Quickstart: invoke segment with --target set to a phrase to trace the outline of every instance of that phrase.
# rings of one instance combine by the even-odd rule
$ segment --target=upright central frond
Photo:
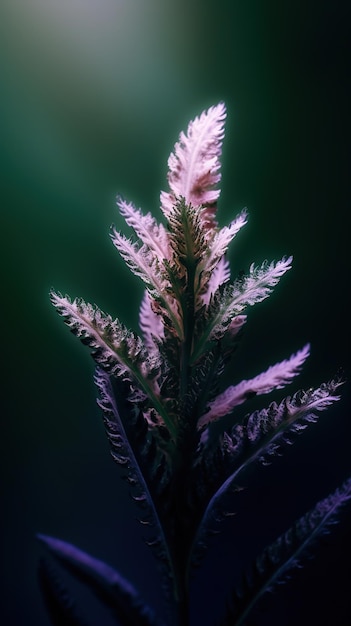
[[[192,314],[194,316],[195,309],[198,304],[198,296],[201,286],[201,282],[199,268],[201,261],[208,252],[208,246],[203,224],[200,217],[200,209],[186,204],[184,199],[179,199],[169,217],[170,245],[173,251],[172,263],[169,266],[169,273],[170,281],[174,287],[175,291],[175,295],[181,302],[184,315],[184,307],[188,308],[191,300]]]
[[[174,152],[170,156],[168,162],[169,169],[168,180],[171,192],[161,192],[161,207],[167,218],[177,198],[184,196],[186,203],[196,206],[203,206],[202,219],[210,229],[215,225],[215,211],[211,207],[218,199],[220,191],[214,188],[221,179],[220,170],[220,158],[224,133],[224,123],[226,116],[226,109],[222,102],[216,106],[212,107],[191,122],[188,127],[187,134],[181,133],[179,139],[175,146]]]

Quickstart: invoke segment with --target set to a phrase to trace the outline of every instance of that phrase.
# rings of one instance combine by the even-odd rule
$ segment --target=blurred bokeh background
[[[151,603],[160,607],[158,573],[136,520],[138,515],[110,457],[92,383],[93,364],[86,349],[69,333],[50,305],[48,295],[51,286],[72,296],[82,296],[136,329],[142,286],[124,268],[108,237],[110,223],[124,227],[115,207],[115,194],[122,193],[137,205],[159,216],[159,191],[166,186],[167,158],[180,132],[197,113],[223,99],[228,109],[219,220],[222,225],[246,205],[251,219],[230,252],[234,272],[247,269],[251,262],[294,254],[294,266],[268,301],[252,309],[234,377],[250,377],[311,341],[311,358],[293,389],[317,385],[342,368],[348,377],[341,402],[270,468],[249,479],[242,513],[226,525],[221,539],[214,539],[204,566],[194,580],[193,623],[211,626],[244,562],[249,563],[257,551],[350,474],[350,326],[349,322],[350,230],[350,5],[346,1],[210,0],[2,0],[0,12],[1,50],[1,237],[2,393],[1,480],[2,566],[0,622],[7,626],[49,626],[36,583],[36,566],[41,552],[35,541],[36,531],[64,538],[121,569]],[[350,516],[346,513],[319,555],[261,616],[259,624],[340,624],[351,611],[349,604]],[[98,612],[82,589],[74,589],[93,617]]]

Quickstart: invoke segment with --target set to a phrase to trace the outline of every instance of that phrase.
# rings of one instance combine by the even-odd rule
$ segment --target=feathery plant
[[[169,607],[168,625],[189,625],[189,581],[192,568],[200,559],[209,533],[229,497],[234,498],[233,488],[248,467],[270,461],[284,445],[318,419],[319,413],[338,400],[339,379],[329,381],[314,389],[298,391],[279,402],[272,401],[261,409],[246,414],[237,408],[253,396],[265,395],[290,383],[299,372],[309,353],[309,344],[251,379],[222,388],[223,373],[230,371],[249,307],[264,300],[291,266],[292,257],[251,266],[247,275],[230,280],[230,267],[226,255],[228,247],[247,221],[247,211],[243,211],[227,226],[220,228],[216,220],[216,205],[219,195],[220,159],[226,113],[224,104],[220,103],[204,112],[190,123],[186,134],[182,133],[169,159],[168,191],[161,191],[161,209],[166,223],[158,223],[150,213],[145,215],[122,197],[117,200],[119,211],[136,234],[136,241],[127,238],[112,226],[112,242],[132,272],[143,281],[145,290],[140,309],[140,336],[92,304],[51,292],[52,302],[72,332],[88,345],[97,364],[95,379],[105,426],[113,457],[131,487],[133,497],[143,509],[143,525],[150,529],[150,544],[161,567],[165,600]],[[226,607],[219,607],[217,625],[238,626],[245,623],[250,612],[266,591],[272,589],[301,559],[311,543],[327,529],[351,495],[351,479],[321,502],[258,556],[244,589],[234,589]],[[110,610],[117,624],[155,626],[162,623],[141,599],[132,584],[111,567],[62,540],[39,534],[40,539],[63,566],[87,585]],[[78,613],[51,563],[42,558],[39,571],[45,601],[54,624],[76,626],[88,623]]]

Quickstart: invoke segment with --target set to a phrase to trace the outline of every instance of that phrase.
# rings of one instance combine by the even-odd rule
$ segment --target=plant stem
[[[177,610],[177,620],[178,626],[188,626],[189,624],[189,605],[188,596],[186,596],[183,600],[178,603]]]

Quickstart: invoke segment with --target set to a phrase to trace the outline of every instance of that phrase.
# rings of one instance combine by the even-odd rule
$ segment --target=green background
[[[269,300],[252,309],[234,377],[249,378],[311,341],[311,356],[294,388],[316,386],[342,368],[350,378],[349,286],[350,46],[349,2],[284,1],[86,0],[4,0],[1,9],[1,210],[2,262],[1,299],[3,363],[2,416],[2,585],[1,622],[9,626],[48,625],[37,587],[35,571],[40,551],[33,536],[38,531],[68,540],[116,566],[139,587],[150,602],[159,604],[159,581],[155,564],[143,543],[134,508],[109,456],[92,382],[93,364],[86,349],[69,333],[48,302],[49,287],[93,302],[136,329],[142,285],[127,271],[109,239],[109,224],[124,227],[114,205],[117,192],[159,217],[159,191],[166,188],[167,158],[180,132],[197,113],[223,99],[228,108],[218,220],[223,225],[247,205],[251,219],[230,250],[233,273],[247,269],[250,263],[294,254],[294,265]],[[238,548],[238,526],[229,525],[220,542],[212,544],[206,563],[194,582],[194,623],[212,624],[216,602],[222,603],[240,566],[313,504],[332,490],[350,473],[350,382],[346,383],[342,400],[257,482],[250,483]],[[304,570],[294,591],[285,590],[284,602],[262,617],[260,623],[339,623],[337,615],[349,610],[344,600],[351,579],[341,575],[341,566],[350,556],[344,523],[321,559]],[[97,608],[77,589],[92,615]],[[326,621],[315,621],[316,601]]]

